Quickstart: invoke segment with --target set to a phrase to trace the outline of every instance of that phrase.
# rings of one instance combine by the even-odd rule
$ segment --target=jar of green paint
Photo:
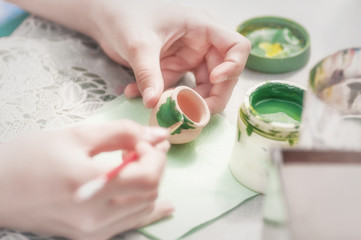
[[[287,147],[294,146],[298,140],[301,118],[303,101],[304,89],[291,82],[274,80],[261,83],[248,90],[239,111],[238,117],[236,138],[230,161],[230,168],[233,175],[238,181],[247,187],[257,192],[264,193],[266,192],[268,169],[270,161],[270,149],[275,146],[280,147]]]

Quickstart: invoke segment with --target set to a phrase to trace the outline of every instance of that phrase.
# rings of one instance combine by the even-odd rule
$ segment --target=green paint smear
[[[176,102],[170,97],[166,98],[166,102],[161,105],[158,112],[157,112],[156,116],[159,126],[167,128],[176,123],[182,121],[183,123],[177,130],[172,133],[172,135],[176,134],[180,134],[182,129],[186,130],[187,129],[195,129],[195,127],[191,125],[195,124],[188,118],[183,114],[180,113],[176,108]]]
[[[253,113],[260,116],[264,121],[268,122],[272,122],[291,123],[298,124],[301,120],[303,100],[304,91],[297,87],[291,86],[286,84],[276,83],[267,83],[256,90],[250,97],[250,103],[253,109]]]
[[[244,35],[251,41],[252,45],[251,53],[255,55],[271,58],[280,58],[292,56],[302,51],[304,46],[304,42],[294,35],[289,28],[260,28],[262,29],[257,29],[248,33],[249,34]],[[280,45],[281,50],[278,49]]]
[[[247,130],[247,135],[250,136],[252,135],[253,131],[253,127],[251,125],[247,125],[246,132]]]

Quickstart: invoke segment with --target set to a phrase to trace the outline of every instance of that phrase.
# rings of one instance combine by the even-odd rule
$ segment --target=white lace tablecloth
[[[81,120],[87,117],[106,102],[111,100],[123,92],[125,85],[134,79],[131,71],[113,62],[105,56],[101,49],[93,40],[49,22],[31,16],[10,38],[0,38],[0,141],[3,142],[22,133],[47,128],[55,128]]]
[[[48,21],[31,16],[17,29],[11,37],[0,38],[0,142],[5,142],[21,134],[42,129],[53,129],[85,119],[104,104],[122,93],[126,84],[135,80],[132,71],[117,64],[110,60],[93,40]],[[22,233],[16,230],[0,229],[0,240],[41,240],[64,239],[56,237],[52,238],[39,236],[29,233]],[[124,236],[118,236],[113,239],[124,239]],[[142,239],[139,235],[137,239]]]

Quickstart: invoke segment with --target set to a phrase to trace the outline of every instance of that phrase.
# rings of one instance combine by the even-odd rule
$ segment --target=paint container
[[[169,139],[170,143],[175,144],[181,144],[193,141],[199,136],[204,126],[206,126],[210,119],[210,111],[204,99],[199,94],[189,87],[184,86],[180,86],[173,89],[167,90],[162,95],[156,106],[152,110],[149,122],[151,126],[159,126],[167,128],[178,122],[182,122],[182,125],[174,132],[172,134]]]
[[[238,32],[250,40],[252,44],[252,48],[245,67],[255,71],[270,73],[281,73],[294,71],[299,69],[306,65],[310,56],[310,38],[308,33],[302,25],[290,19],[274,16],[262,16],[260,17],[252,18],[240,24],[237,28]]]
[[[282,147],[294,146],[298,140],[302,109],[304,89],[291,82],[273,80],[261,83],[248,90],[242,104],[238,115],[237,132],[232,154],[230,160],[230,168],[233,175],[238,181],[247,187],[257,192],[265,193],[268,176],[268,170],[270,159],[270,150],[273,146]]]

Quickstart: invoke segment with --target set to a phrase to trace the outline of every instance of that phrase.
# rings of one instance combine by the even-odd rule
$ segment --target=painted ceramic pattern
[[[335,53],[327,57],[321,61],[311,70],[309,83],[312,90],[321,100],[335,108],[343,114],[361,115],[361,48],[352,48],[350,49],[346,49]]]
[[[261,56],[272,58],[282,58],[292,56],[298,54],[303,48],[304,43],[299,38],[294,35],[290,29],[285,27],[280,28],[262,27],[264,28],[256,29],[245,36],[250,40],[252,44],[252,48],[251,53],[256,55]]]
[[[171,135],[177,134],[181,134],[183,130],[191,129],[195,129],[194,122],[190,120],[187,116],[176,109],[176,101],[174,100],[169,96],[167,98],[165,103],[161,104],[157,113],[156,116],[159,126],[167,128],[178,122],[183,122],[181,126],[176,129]]]
[[[210,119],[210,113],[207,105],[203,98],[191,88],[185,86],[181,86],[174,89],[168,90],[163,93],[157,104],[152,110],[150,118],[150,125],[154,126],[169,127],[176,123],[181,121],[182,125],[170,136],[169,141],[173,144],[183,144],[195,140],[199,135]]]

